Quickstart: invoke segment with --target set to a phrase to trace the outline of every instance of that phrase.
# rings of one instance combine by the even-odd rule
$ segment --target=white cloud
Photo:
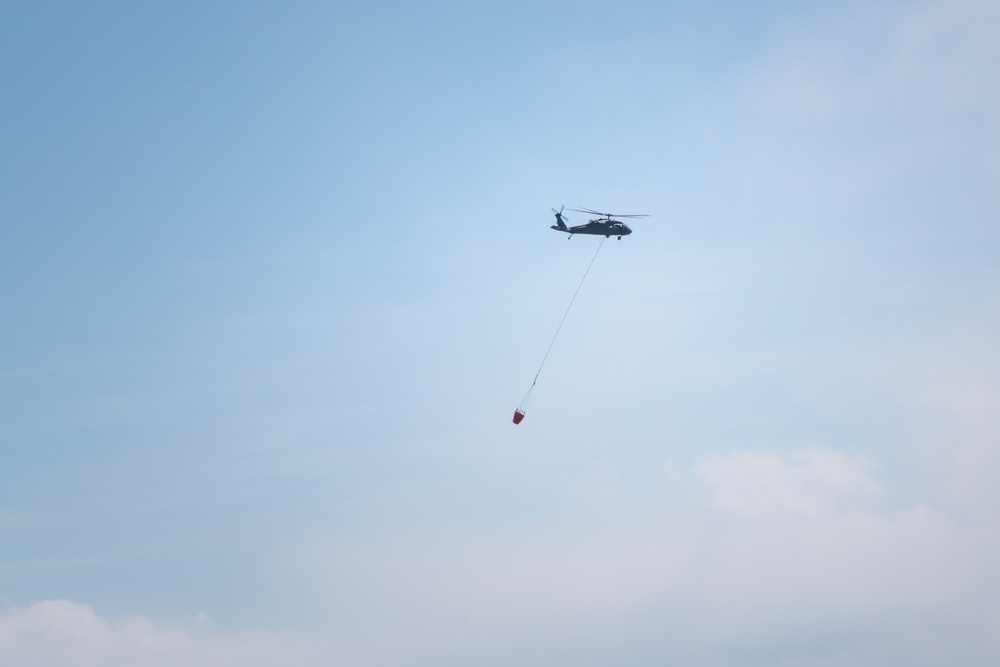
[[[700,461],[695,468],[696,475],[705,485],[707,492],[718,507],[734,513],[762,517],[787,514],[802,515],[829,514],[844,503],[860,500],[878,494],[880,489],[870,476],[871,461],[818,447],[810,448],[782,456],[777,454],[745,453],[730,455],[714,454]]]
[[[328,597],[343,607],[338,622],[353,623],[367,634],[371,664],[466,664],[490,656],[489,664],[626,663],[842,665],[941,664],[951,654],[965,664],[985,664],[998,647],[993,637],[1000,615],[993,564],[997,544],[978,527],[961,525],[941,511],[918,502],[902,507],[878,480],[875,460],[813,445],[783,452],[714,453],[688,466],[671,463],[658,491],[630,489],[622,474],[605,475],[625,495],[616,495],[615,516],[551,523],[531,534],[497,531],[396,535],[375,542],[327,545],[314,565]],[[592,484],[589,470],[580,477]]]
[[[101,617],[89,605],[63,600],[47,600],[24,607],[12,607],[0,615],[0,664],[12,667],[161,667],[183,665],[187,667],[261,666],[319,664],[319,643],[312,637],[253,632],[230,634],[158,624],[140,616],[132,616],[113,622]]]
[[[694,606],[734,636],[750,642],[757,632],[788,643],[811,617],[810,633],[834,637],[845,628],[878,627],[887,639],[896,632],[892,625],[913,616],[943,617],[956,605],[983,619],[998,610],[996,604],[984,604],[978,592],[997,583],[989,562],[997,544],[977,526],[961,526],[944,513],[920,503],[901,509],[879,509],[875,500],[887,494],[874,476],[875,464],[870,458],[814,446],[787,452],[712,454],[695,463],[691,472],[704,494],[728,521],[706,521],[707,528],[699,537],[700,566],[691,575],[699,581],[690,590]],[[906,653],[906,645],[895,648]]]
[[[627,489],[612,516],[600,521],[543,522],[534,532],[496,530],[395,533],[378,539],[334,543],[312,552],[310,568],[299,568],[327,607],[315,623],[335,636],[350,637],[350,657],[339,664],[370,665],[551,664],[565,660],[582,665],[617,663],[638,664],[935,665],[956,656],[961,664],[990,664],[1000,617],[993,566],[996,544],[974,526],[961,526],[940,511],[918,503],[903,509],[879,510],[872,501],[885,495],[874,460],[814,446],[782,452],[714,453],[688,466],[672,463],[658,490],[627,488],[628,476],[606,474],[611,464],[599,464],[597,479]],[[213,665],[328,665],[345,654],[346,645],[331,646],[310,635],[218,632],[203,613],[188,627],[168,626],[137,616],[109,622],[87,605],[64,601],[46,601],[0,614],[0,664],[30,667]],[[580,474],[590,484],[592,470]]]

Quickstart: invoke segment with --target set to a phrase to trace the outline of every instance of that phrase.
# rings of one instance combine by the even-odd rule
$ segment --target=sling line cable
[[[527,392],[519,405],[515,411],[513,419],[513,424],[518,424],[523,420],[531,394],[541,372],[557,337],[590,270],[606,238],[601,238],[597,249],[595,252],[568,305],[544,356],[533,381]]]

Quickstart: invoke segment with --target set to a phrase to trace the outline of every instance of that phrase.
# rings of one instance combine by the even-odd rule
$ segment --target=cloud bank
[[[0,615],[0,663],[14,667],[158,667],[176,666],[205,667],[323,664],[319,657],[315,641],[300,637],[258,632],[226,634],[207,628],[186,628],[155,623],[142,616],[132,616],[113,622],[101,617],[89,605],[63,600],[47,600],[24,607],[12,607]]]
[[[566,659],[582,665],[601,665],[612,659],[640,666],[680,660],[686,664],[879,665],[991,664],[1000,647],[1000,608],[994,564],[1000,553],[988,524],[963,525],[923,503],[893,507],[870,458],[815,445],[788,451],[713,453],[683,467],[672,463],[659,488],[629,495],[607,525],[557,526],[532,534],[502,534],[495,530],[392,535],[360,542],[334,542],[310,551],[297,565],[327,606],[320,622],[297,634],[219,632],[204,622],[187,627],[158,623],[138,615],[110,621],[85,604],[56,599],[9,609],[0,616],[0,663],[28,667],[211,665],[376,665],[545,664]],[[331,643],[328,637],[348,637],[350,642]]]
[[[339,596],[351,613],[380,625],[393,642],[372,640],[371,664],[544,664],[555,659],[596,666],[612,659],[638,665],[680,661],[686,664],[885,665],[990,664],[1000,648],[1000,604],[990,592],[999,588],[993,564],[1000,554],[989,524],[963,524],[920,502],[902,505],[882,488],[873,459],[819,446],[786,451],[713,453],[684,468],[673,463],[661,489],[632,495],[609,525],[575,530],[555,525],[533,536],[472,533],[387,538],[370,544],[330,543],[313,565],[316,581],[323,581],[329,598]]]

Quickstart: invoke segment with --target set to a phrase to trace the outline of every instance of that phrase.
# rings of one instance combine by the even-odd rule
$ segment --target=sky
[[[623,665],[996,665],[1000,651],[1000,278],[1000,5],[980,0],[774,2],[241,3],[5,2],[0,13],[0,663],[16,666]],[[546,362],[523,423],[510,423],[599,239],[553,233],[551,208],[565,205],[647,215],[627,238],[605,242]]]

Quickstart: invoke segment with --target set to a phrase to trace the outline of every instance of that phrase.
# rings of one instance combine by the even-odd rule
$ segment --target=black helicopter
[[[614,218],[639,219],[649,217],[648,215],[628,215],[604,213],[587,209],[568,209],[574,211],[599,216],[583,225],[571,226],[566,225],[567,218],[563,214],[563,207],[558,211],[552,209],[557,221],[556,225],[551,226],[551,229],[568,233],[568,238],[575,234],[604,235],[607,239],[611,236],[617,236],[618,240],[632,233],[631,229],[624,223]]]

